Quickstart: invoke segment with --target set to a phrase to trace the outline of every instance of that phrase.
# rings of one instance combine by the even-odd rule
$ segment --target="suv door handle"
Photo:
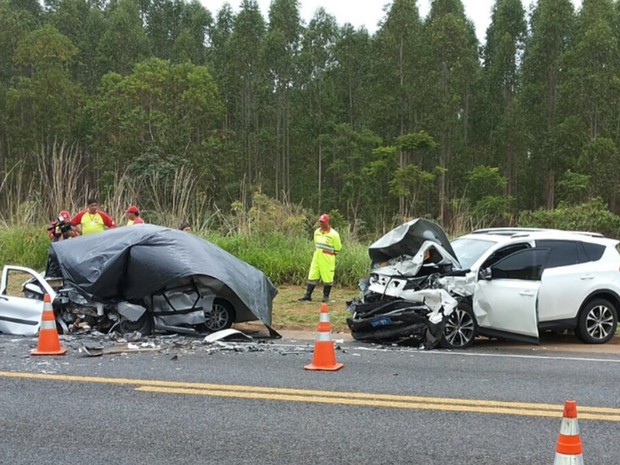
[[[594,276],[590,275],[586,276],[583,276],[579,279],[584,280],[590,280],[594,279]]]
[[[525,296],[528,297],[534,297],[536,294],[534,292],[530,291],[519,291],[519,295]]]

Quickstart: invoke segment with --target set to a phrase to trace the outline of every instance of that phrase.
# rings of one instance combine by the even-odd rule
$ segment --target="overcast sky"
[[[384,5],[393,3],[389,0],[299,0],[301,17],[307,24],[319,7],[323,7],[328,13],[336,17],[337,22],[341,25],[347,22],[357,27],[364,26],[371,34],[376,31],[378,22],[384,17]],[[479,40],[483,43],[487,28],[490,22],[491,10],[495,0],[462,0],[467,17],[474,22]],[[214,15],[227,0],[200,0],[203,4]],[[421,16],[426,16],[430,9],[431,0],[418,0],[418,6]],[[266,19],[271,0],[258,0],[264,18]],[[236,13],[242,0],[228,0]],[[525,10],[529,11],[530,5],[537,0],[522,0]],[[577,7],[581,5],[581,0],[573,0]]]

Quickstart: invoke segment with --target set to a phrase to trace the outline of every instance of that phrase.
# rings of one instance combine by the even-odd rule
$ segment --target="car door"
[[[27,298],[3,295],[0,295],[0,333],[28,336],[34,336],[38,333],[41,321],[44,302]]]
[[[43,310],[44,301],[17,295],[22,292],[23,281],[30,279],[32,283],[38,286],[52,298],[56,296],[54,291],[40,274],[26,267],[8,265],[3,268],[0,284],[0,332],[7,334],[30,336],[36,335],[39,331]]]
[[[538,342],[538,331],[537,298],[540,287],[542,274],[549,255],[549,248],[529,248],[514,253],[500,260],[489,268],[482,269],[479,273],[473,299],[473,307],[481,333],[502,338],[531,342]]]
[[[587,296],[595,289],[597,273],[601,272],[601,265],[588,259],[580,241],[572,240],[536,240],[537,245],[550,248],[550,254],[539,295],[539,317],[540,323],[574,319],[578,314],[580,307]],[[604,247],[599,245],[601,249],[600,256]]]

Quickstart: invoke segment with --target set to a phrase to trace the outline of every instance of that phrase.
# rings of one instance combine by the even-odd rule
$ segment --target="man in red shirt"
[[[131,205],[126,211],[127,216],[128,220],[127,222],[127,226],[137,225],[140,224],[144,224],[143,220],[140,216],[140,211],[137,206]]]
[[[87,209],[78,213],[71,222],[72,225],[76,226],[82,235],[87,235],[103,231],[107,228],[114,228],[116,225],[113,219],[103,211],[98,209],[98,201],[94,198],[89,198],[87,201]]]

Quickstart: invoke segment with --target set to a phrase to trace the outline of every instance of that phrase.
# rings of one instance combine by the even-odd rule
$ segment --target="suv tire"
[[[440,343],[443,348],[450,349],[463,349],[471,346],[473,343],[478,331],[477,323],[471,305],[466,302],[460,302],[454,310],[449,316]]]
[[[607,300],[602,298],[596,298],[586,303],[580,313],[575,331],[575,333],[582,342],[590,344],[600,344],[608,342],[615,334],[618,323],[618,314],[617,310],[613,304]]]

